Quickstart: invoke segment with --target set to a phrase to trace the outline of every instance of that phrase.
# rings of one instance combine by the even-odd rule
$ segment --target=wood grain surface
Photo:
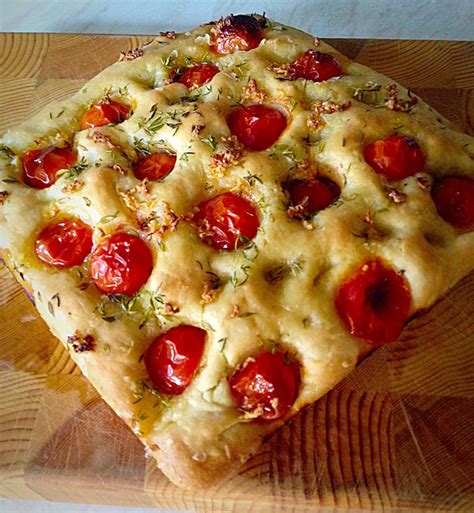
[[[399,341],[372,354],[350,377],[271,438],[236,477],[208,491],[193,493],[173,487],[144,455],[142,445],[89,386],[8,272],[0,269],[0,495],[4,497],[162,507],[204,512],[330,512],[380,510],[395,512],[422,511],[474,511],[474,275],[467,277],[428,312],[410,322]],[[150,38],[35,34],[0,34],[0,133],[33,114],[48,102],[68,97],[99,71],[116,60],[119,52],[139,46]],[[334,45],[349,56],[388,75],[412,89],[464,131],[474,134],[474,43],[453,42],[333,40]]]

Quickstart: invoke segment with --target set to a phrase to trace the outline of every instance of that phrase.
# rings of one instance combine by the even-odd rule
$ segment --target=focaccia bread
[[[474,267],[474,142],[407,90],[381,74],[349,60],[319,39],[255,15],[228,17],[185,34],[164,33],[142,48],[127,52],[67,100],[49,106],[5,135],[2,141],[0,166],[0,243],[4,260],[32,297],[42,317],[101,396],[133,430],[167,476],[179,486],[208,486],[234,473],[265,439],[302,408],[318,399],[352,371],[361,358],[379,345],[395,341],[410,316],[429,306]]]

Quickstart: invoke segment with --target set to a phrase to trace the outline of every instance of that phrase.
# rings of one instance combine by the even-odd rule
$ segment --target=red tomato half
[[[340,193],[340,188],[335,182],[324,176],[313,176],[306,180],[292,180],[288,185],[288,190],[292,206],[302,205],[304,207],[303,214],[305,216],[310,215],[326,208],[338,198]]]
[[[207,332],[199,328],[187,325],[179,325],[160,335],[149,346],[144,357],[144,362],[151,380],[156,388],[161,392],[166,394],[177,395],[181,394],[191,383],[202,356]]]
[[[216,249],[221,249],[229,251],[242,246],[255,237],[259,226],[259,222],[256,210],[253,206],[241,197],[229,192],[226,192],[201,203],[198,207],[199,209],[193,219],[197,226],[202,239]]]
[[[149,155],[139,162],[138,166],[134,169],[134,173],[137,178],[142,180],[147,179],[150,181],[157,181],[161,180],[169,174],[173,169],[176,162],[176,156],[165,152],[162,152]]]
[[[258,151],[267,149],[276,142],[287,125],[287,121],[284,115],[276,109],[259,104],[246,107],[239,107],[233,110],[227,117],[227,122],[231,133],[237,137],[242,144],[251,149]]]
[[[210,64],[200,64],[202,65],[197,65],[187,68],[177,81],[182,84],[189,88],[196,86],[201,86],[208,82],[220,71],[218,67],[214,65]]]
[[[313,50],[308,50],[299,56],[297,60],[290,64],[290,76],[293,78],[301,78],[317,82],[325,81],[343,75],[342,67],[339,63],[332,55]]]
[[[153,265],[153,258],[150,250],[143,240],[136,236],[125,233],[115,233],[104,240],[93,250],[90,261],[90,269],[91,277],[100,291],[109,294],[122,294],[133,295],[145,284],[151,273]]]
[[[60,269],[65,269],[81,264],[89,254],[92,248],[92,230],[88,225],[77,219],[70,219],[49,225],[42,230],[38,236],[35,243],[35,248],[38,258],[49,266]]]
[[[49,147],[42,150],[33,150],[28,152],[21,158],[23,169],[23,182],[30,187],[38,189],[43,189],[52,186],[57,180],[57,174],[60,170],[69,168],[77,162],[77,154],[68,148]]]
[[[219,54],[229,54],[238,51],[247,51],[256,48],[260,43],[263,38],[263,32],[259,22],[254,16],[241,15],[233,16],[231,15],[224,20],[221,27],[217,31],[212,40],[210,47],[213,51]]]
[[[407,318],[411,300],[411,295],[403,278],[393,270],[384,266],[379,259],[372,261],[366,262],[356,273],[348,278],[339,289],[335,302],[336,310],[351,334],[364,339],[375,345],[390,343],[397,339]]]
[[[469,177],[448,177],[443,179],[432,191],[432,198],[439,214],[444,220],[456,228],[468,231],[474,230],[474,180]]]
[[[254,358],[249,358],[246,363],[230,377],[229,382],[231,391],[238,408],[266,420],[273,420],[281,418],[287,414],[297,397],[300,381],[299,363],[287,361],[286,355],[281,352],[264,352]]]
[[[424,170],[425,166],[425,157],[423,152],[417,142],[412,138],[404,136],[395,135],[384,139],[375,141],[365,146],[364,155],[366,162],[378,173],[383,175],[390,181],[401,180]]]
[[[84,114],[81,121],[81,130],[99,127],[107,125],[120,123],[126,119],[130,109],[129,107],[121,103],[113,101],[103,101],[94,105],[87,111]]]

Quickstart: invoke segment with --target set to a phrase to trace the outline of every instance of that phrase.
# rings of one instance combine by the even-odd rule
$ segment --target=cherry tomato
[[[407,318],[411,300],[411,295],[403,278],[393,270],[384,266],[379,259],[367,262],[353,275],[348,278],[339,289],[335,302],[336,309],[339,315],[352,335],[362,338],[375,345],[385,344],[395,341],[398,337]]]
[[[162,152],[149,155],[139,162],[138,166],[134,169],[134,173],[137,178],[141,180],[147,179],[150,181],[159,181],[169,174],[173,170],[176,160],[176,156],[165,152]]]
[[[474,229],[474,180],[469,177],[448,177],[443,179],[432,191],[432,198],[439,214],[444,220],[456,228],[469,231]]]
[[[35,248],[38,258],[49,266],[60,269],[65,269],[81,264],[89,254],[92,248],[92,229],[81,221],[77,219],[68,219],[45,227],[38,236],[35,243]]]
[[[283,352],[264,352],[254,358],[250,358],[229,379],[230,388],[235,401],[239,409],[267,420],[279,419],[286,415],[297,397],[300,381],[299,365],[296,361],[290,362]]]
[[[179,325],[160,335],[152,342],[145,353],[144,362],[151,380],[156,388],[162,393],[174,395],[179,395],[190,385],[201,359],[207,334],[204,330],[194,326],[186,325]]]
[[[220,71],[218,67],[214,65],[210,64],[200,64],[202,65],[197,65],[187,68],[177,81],[182,84],[189,88],[196,86],[201,86],[208,82]]]
[[[194,221],[198,227],[201,238],[216,249],[221,249],[229,251],[242,246],[255,237],[259,226],[259,222],[256,210],[253,206],[241,197],[229,192],[227,192],[203,202],[198,206],[199,210],[194,216]]]
[[[287,121],[284,115],[277,110],[263,105],[258,104],[245,107],[239,107],[233,110],[227,117],[227,122],[232,134],[236,136],[242,144],[251,149],[258,151],[267,149],[276,142],[287,125]]]
[[[38,189],[43,189],[52,186],[57,180],[57,174],[59,170],[66,169],[77,162],[77,155],[68,148],[49,147],[42,150],[33,150],[28,152],[22,157],[23,175],[23,182],[30,187]]]
[[[125,233],[115,233],[104,240],[93,250],[90,261],[90,267],[91,277],[100,291],[109,294],[120,294],[133,295],[146,283],[152,270],[153,264],[153,258],[150,250],[143,240],[136,236]]]
[[[375,141],[365,146],[364,155],[366,162],[378,173],[383,175],[390,181],[401,180],[424,170],[425,166],[425,157],[423,152],[417,142],[412,138],[404,136],[395,135],[384,139]]]
[[[261,26],[258,20],[252,16],[242,15],[228,16],[223,22],[222,25],[214,36],[210,46],[211,50],[219,54],[229,54],[238,51],[247,51],[258,47],[263,38],[263,34]]]
[[[308,50],[299,56],[290,66],[290,76],[293,78],[301,78],[317,82],[325,81],[343,75],[342,68],[340,64],[332,55],[313,50]]]
[[[125,120],[129,112],[130,108],[127,106],[118,102],[112,101],[102,101],[92,106],[83,116],[81,122],[81,130],[104,126],[110,124],[115,124],[120,123]]]
[[[306,180],[292,180],[288,186],[288,190],[291,202],[293,206],[301,205],[304,207],[303,216],[307,216],[324,209],[339,197],[340,189],[336,183],[328,178],[323,176],[313,176]]]

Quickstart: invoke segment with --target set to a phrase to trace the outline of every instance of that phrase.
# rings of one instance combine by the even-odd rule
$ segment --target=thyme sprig
[[[234,273],[230,276],[229,281],[234,288],[236,288],[246,283],[249,277],[249,271],[251,266],[250,265],[242,264],[239,269],[239,270],[232,272]]]
[[[150,145],[145,142],[142,138],[139,138],[135,136],[134,139],[133,145],[134,147],[141,155],[146,156],[150,155],[152,153]]]
[[[133,391],[134,399],[133,404],[137,404],[143,400],[147,395],[151,395],[154,399],[153,409],[159,406],[161,406],[165,408],[169,407],[170,403],[168,397],[159,392],[159,391],[148,384],[146,380],[142,379],[136,383]],[[139,420],[145,420],[143,417]]]
[[[304,263],[304,259],[298,258],[290,262],[283,262],[269,269],[265,274],[265,278],[267,282],[273,285],[280,282],[290,275],[295,276],[302,272]]]
[[[200,137],[201,142],[202,142],[208,146],[214,154],[217,148],[217,142],[214,136],[210,135],[209,136],[201,138]]]
[[[293,162],[294,165],[300,163],[300,159],[297,158],[294,152],[288,145],[284,144],[275,144],[270,150],[268,154],[270,158],[275,159],[279,158],[284,157],[288,159]]]
[[[84,170],[91,166],[85,157],[81,157],[78,163],[74,165],[69,167],[68,169],[62,170],[58,172],[58,176],[62,176],[68,179],[74,179],[78,177]]]
[[[166,309],[166,304],[164,296],[157,291],[142,290],[133,296],[122,294],[108,295],[96,306],[95,311],[107,322],[113,322],[127,315],[134,317],[138,317],[140,321],[139,328],[142,329],[149,320],[156,318],[161,326],[170,319],[169,310]]]

